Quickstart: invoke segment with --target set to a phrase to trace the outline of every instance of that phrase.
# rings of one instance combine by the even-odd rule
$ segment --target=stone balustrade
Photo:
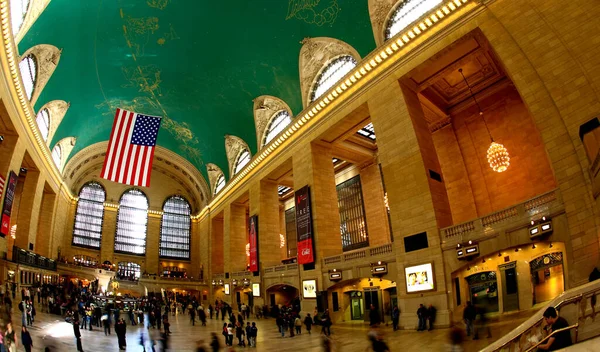
[[[333,264],[344,263],[352,264],[372,261],[385,260],[394,256],[393,245],[394,244],[390,243],[381,246],[366,248],[352,251],[335,256],[325,257],[323,260],[323,265],[328,266]]]
[[[476,219],[465,222],[449,227],[440,230],[443,243],[447,245],[460,243],[467,240],[475,240],[491,236],[497,235],[500,231],[520,226],[527,226],[531,220],[537,220],[543,216],[551,216],[564,210],[564,206],[561,199],[558,189],[556,189],[526,201]]]
[[[263,271],[265,277],[281,275],[288,275],[297,274],[298,268],[298,264],[296,263],[292,263],[294,264],[286,264],[269,267],[265,267]]]

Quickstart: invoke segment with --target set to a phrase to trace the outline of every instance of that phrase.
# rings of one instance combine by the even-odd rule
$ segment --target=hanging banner
[[[15,191],[18,177],[12,170],[9,175],[8,182],[6,188],[6,193],[2,210],[2,215],[0,231],[0,236],[4,237],[9,234],[10,222],[11,213]]]
[[[250,216],[249,221],[249,271],[254,272],[259,271],[258,234],[258,215],[255,215],[251,217]]]
[[[311,211],[310,190],[309,186],[305,186],[295,191],[295,206],[296,216],[298,263],[301,264],[309,264],[314,262],[315,258],[313,244],[312,217]]]

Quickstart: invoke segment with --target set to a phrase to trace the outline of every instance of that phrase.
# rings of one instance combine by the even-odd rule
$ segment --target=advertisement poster
[[[258,217],[259,216],[255,215],[249,218],[249,262],[249,271],[255,272],[259,270],[258,244]]]
[[[418,292],[432,290],[434,289],[434,283],[433,268],[431,262],[426,264],[418,265],[405,268],[405,271],[407,290],[408,293]]]
[[[316,298],[317,296],[317,285],[316,280],[303,280],[302,284],[303,288],[303,297],[306,298]]]
[[[0,231],[0,236],[4,237],[9,234],[10,222],[11,212],[17,181],[17,176],[12,170],[9,175],[8,182],[6,189],[6,193],[2,210],[1,226]]]
[[[310,188],[305,186],[295,191],[295,205],[296,215],[298,262],[300,264],[309,264],[315,262],[313,243],[312,220],[310,194]]]
[[[225,283],[224,286],[224,291],[225,295],[230,295],[230,285],[229,283]]]
[[[258,283],[252,283],[252,289],[253,297],[260,297],[260,284]]]

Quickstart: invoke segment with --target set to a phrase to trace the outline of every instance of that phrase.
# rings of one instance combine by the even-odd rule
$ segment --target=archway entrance
[[[371,308],[375,310],[379,316],[382,322],[386,321],[393,307],[397,304],[396,285],[393,281],[384,279],[372,278],[356,278],[342,281],[328,288],[327,290],[330,314],[334,322],[347,321],[369,321]]]
[[[471,301],[478,307],[485,310],[485,312],[499,312],[497,275],[495,271],[489,271],[487,272],[480,272],[467,277],[466,279],[468,283]]]
[[[533,289],[533,304],[535,304],[548,301],[554,298],[564,291],[563,252],[553,252],[533,259],[530,263],[530,267]]]
[[[267,300],[266,304],[272,309],[272,313],[274,307],[277,307],[276,312],[279,308],[279,306],[285,307],[289,307],[293,309],[299,309],[299,291],[296,287],[286,284],[277,284],[267,288],[266,293]]]

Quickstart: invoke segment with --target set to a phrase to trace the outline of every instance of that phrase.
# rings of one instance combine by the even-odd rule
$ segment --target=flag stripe
[[[117,181],[118,169],[120,158],[122,146],[124,142],[124,135],[125,131],[129,125],[130,121],[131,113],[127,111],[124,114],[123,119],[119,127],[118,133],[115,137],[117,142],[116,144],[116,148],[113,152],[113,159],[111,164],[112,172],[110,176],[110,180]]]
[[[143,180],[142,184],[146,186],[147,187],[149,187],[150,181],[150,172],[151,168],[150,164],[154,154],[154,147],[150,147],[148,152],[147,153],[145,162],[146,166],[144,170]]]
[[[140,171],[142,166],[143,168],[143,160],[140,159],[140,155],[143,156],[147,148],[146,146],[140,146],[139,148],[139,152],[135,159],[135,176],[134,174],[133,184],[137,185],[141,184],[140,179]]]
[[[135,124],[136,117],[134,113],[131,113],[131,118],[129,119],[127,127],[122,134],[123,139],[122,148],[120,152],[119,157],[117,160],[118,170],[117,178],[117,182],[124,183],[124,172],[126,167],[126,163],[129,157],[129,152],[131,136],[132,135]]]
[[[137,145],[133,145],[130,147],[131,149],[127,159],[126,160],[126,166],[124,174],[125,174],[124,181],[124,183],[129,184],[131,184],[131,179],[133,174],[135,158],[137,155],[139,150],[139,146]]]
[[[105,158],[106,158],[101,174],[103,178],[108,178],[108,172],[110,168],[108,166],[111,164],[113,151],[115,142],[113,138],[114,138],[115,132],[119,127],[121,123],[124,111],[118,108],[115,117],[115,122],[114,122],[109,141],[107,153]]]

